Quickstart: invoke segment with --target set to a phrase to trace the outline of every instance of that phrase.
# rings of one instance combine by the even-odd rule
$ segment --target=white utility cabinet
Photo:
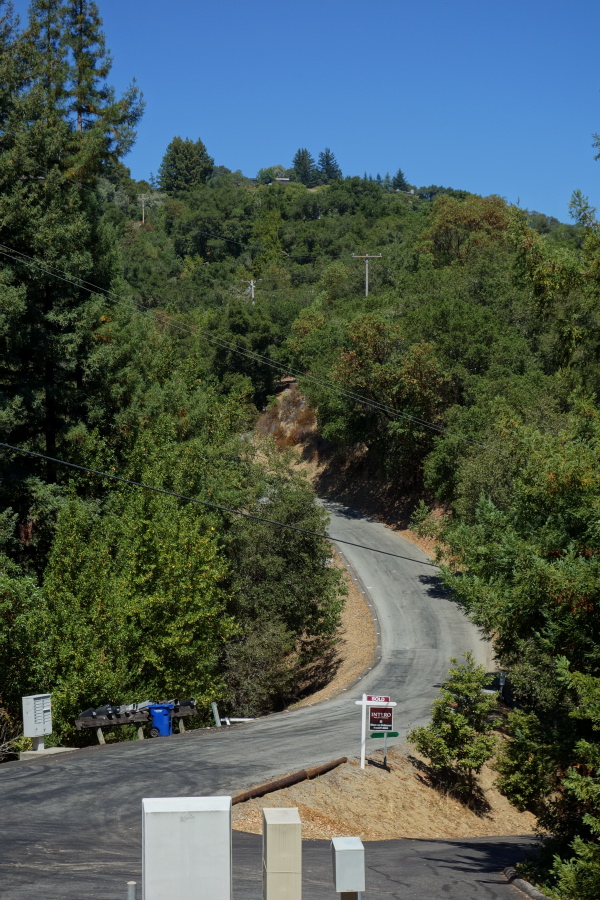
[[[356,894],[365,891],[365,862],[364,845],[359,837],[334,837],[331,844],[332,850],[333,878],[336,892],[346,894]]]
[[[44,736],[52,733],[51,698],[51,694],[39,694],[28,696],[22,698],[24,736],[34,738],[34,749],[44,749]]]
[[[143,900],[197,900],[200,896],[212,900],[232,900],[231,819],[231,798],[227,796],[148,798],[142,800],[143,822]]]

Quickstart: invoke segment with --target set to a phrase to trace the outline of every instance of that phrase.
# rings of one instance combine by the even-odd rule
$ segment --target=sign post
[[[393,724],[393,709],[397,704],[391,701],[389,696],[385,695],[372,695],[363,694],[362,699],[354,703],[362,707],[361,740],[361,768],[365,770],[366,750],[367,716],[367,708],[369,711],[370,731],[391,731]],[[371,721],[385,721],[388,727],[381,727],[371,728]],[[375,719],[371,719],[371,712],[376,713]]]

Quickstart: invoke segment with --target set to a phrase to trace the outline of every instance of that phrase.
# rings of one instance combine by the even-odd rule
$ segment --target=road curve
[[[340,548],[375,608],[381,643],[381,658],[357,684],[329,701],[267,717],[229,730],[199,731],[161,740],[92,747],[77,752],[0,765],[0,794],[2,798],[2,838],[0,842],[0,875],[14,886],[9,897],[19,900],[38,895],[41,880],[55,898],[77,896],[58,888],[79,877],[80,891],[87,868],[103,873],[110,880],[135,872],[139,865],[141,799],[145,796],[171,796],[189,794],[235,793],[274,776],[344,755],[359,755],[359,712],[354,702],[363,693],[389,693],[396,701],[395,726],[403,739],[408,724],[425,722],[437,688],[447,673],[448,659],[470,649],[478,660],[490,667],[490,649],[442,589],[426,554],[381,524],[338,504],[323,502],[331,516],[330,535],[387,551],[389,556],[340,544]]]

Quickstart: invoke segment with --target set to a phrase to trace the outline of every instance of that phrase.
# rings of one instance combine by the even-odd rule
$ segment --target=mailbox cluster
[[[232,853],[231,798],[222,796],[211,797],[157,798],[142,800],[143,820],[143,900],[196,900],[201,885],[202,895],[215,900],[232,900]],[[301,821],[297,809],[263,809],[263,843],[262,854],[263,900],[302,900],[302,858]],[[333,838],[332,845],[334,885],[344,900],[356,900],[365,887],[364,847],[359,837]]]
[[[157,702],[149,700],[125,705],[107,705],[97,708],[89,708],[81,712],[75,721],[76,730],[95,729],[99,743],[104,743],[103,727],[118,726],[133,724],[138,726],[138,739],[144,739],[143,727],[148,724],[150,737],[168,736],[173,733],[173,720],[178,719],[180,732],[184,732],[183,717],[198,715],[195,699],[191,698],[180,700],[175,698],[167,701]]]
[[[24,736],[33,738],[33,750],[44,750],[44,737],[52,733],[51,694],[38,694],[27,696],[22,698]]]

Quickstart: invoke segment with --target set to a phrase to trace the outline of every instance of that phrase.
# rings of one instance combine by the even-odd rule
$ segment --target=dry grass
[[[484,812],[473,811],[453,795],[441,791],[432,785],[419,760],[405,748],[393,748],[388,757],[390,771],[370,765],[363,771],[356,760],[352,760],[321,777],[233,807],[233,825],[236,830],[261,834],[263,807],[298,807],[301,816],[304,838],[329,839],[334,836],[359,835],[364,841],[401,838],[439,839],[528,834],[535,832],[536,822],[533,814],[517,812],[493,786],[494,773],[486,766],[478,779],[489,808]],[[372,754],[374,759],[381,761],[383,755],[379,751]]]

